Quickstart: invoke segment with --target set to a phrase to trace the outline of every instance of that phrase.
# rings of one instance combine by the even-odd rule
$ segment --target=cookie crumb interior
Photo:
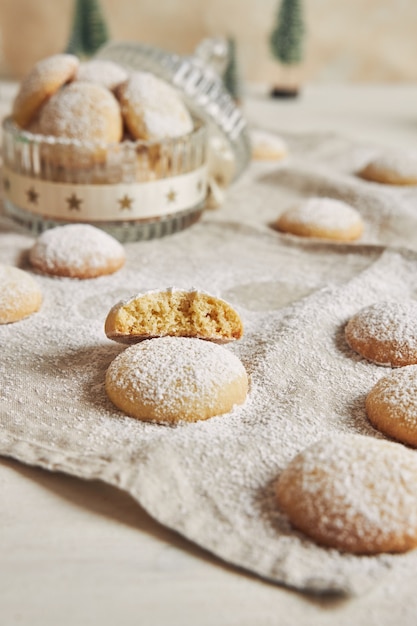
[[[152,336],[166,335],[200,337],[223,341],[228,341],[241,338],[243,332],[241,320],[237,313],[226,302],[209,295],[198,292],[169,291],[138,296],[117,309],[114,316],[110,313],[106,325],[106,333],[111,335]]]

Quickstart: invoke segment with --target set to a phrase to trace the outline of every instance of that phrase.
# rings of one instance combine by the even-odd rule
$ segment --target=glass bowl
[[[71,223],[88,223],[101,228],[123,242],[152,239],[177,232],[195,223],[203,212],[207,191],[207,125],[195,116],[193,131],[184,136],[156,141],[129,140],[111,144],[90,143],[70,139],[39,135],[19,129],[9,117],[3,121],[3,180],[5,212],[15,222],[36,235],[51,227]]]

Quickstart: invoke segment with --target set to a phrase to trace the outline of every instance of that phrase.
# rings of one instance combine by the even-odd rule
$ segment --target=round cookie
[[[417,365],[412,365],[395,371],[379,380],[366,397],[366,409],[369,420],[380,431],[406,444],[417,446]]]
[[[341,242],[349,242],[357,239],[363,234],[363,221],[358,211],[344,202],[329,198],[317,197],[308,200],[284,212],[273,225],[277,230],[299,236],[317,238]]]
[[[358,172],[358,176],[368,181],[393,185],[417,185],[417,154],[413,153],[399,152],[392,152],[386,155],[382,154],[375,157],[370,161]]]
[[[12,117],[15,123],[25,129],[37,113],[42,105],[66,83],[73,79],[79,66],[79,62],[76,56],[68,54],[58,54],[46,58],[36,63],[32,70],[22,81],[18,92],[13,104]]]
[[[282,138],[275,134],[260,130],[251,130],[250,135],[252,150],[252,158],[255,160],[278,161],[283,159],[288,156],[288,148],[286,143]]]
[[[352,349],[367,359],[379,365],[398,367],[415,364],[417,363],[417,303],[412,300],[403,302],[387,301],[378,302],[362,309],[349,320],[345,328],[345,337],[348,344]]]
[[[246,372],[238,357],[225,348],[213,343],[196,339],[180,337],[164,337],[145,341],[126,349],[113,360],[106,373],[106,391],[110,399],[116,406],[127,414],[137,419],[162,423],[194,422],[227,413],[235,406],[244,402],[247,394],[248,380]]]
[[[99,229],[87,224],[71,224],[50,229],[42,233],[34,244],[29,253],[29,260],[36,269],[43,273],[58,276],[83,279],[92,278],[113,273],[120,269],[125,263],[125,252],[121,244],[108,234]]]
[[[221,343],[225,343],[242,338],[243,332],[243,324],[237,312],[225,301],[198,290],[184,290],[173,288],[161,291],[150,291],[120,302],[114,305],[108,314],[105,323],[105,333],[111,339],[124,343],[134,343],[154,337],[169,336],[195,337]]]
[[[39,310],[42,300],[42,295],[39,286],[30,274],[16,267],[0,264],[0,324],[5,324],[18,321],[26,317]]]
[[[80,82],[74,82],[59,90],[41,109],[38,122],[38,130],[41,134],[61,138],[75,140],[75,145],[53,145],[50,150],[45,150],[43,156],[56,165],[75,167],[89,166],[93,163],[104,160],[106,156],[105,144],[121,141],[123,128],[119,104],[112,93],[100,85],[94,83]]]
[[[128,74],[126,70],[115,62],[108,60],[93,59],[80,64],[75,79],[77,81],[96,83],[112,91],[128,79]]]
[[[181,98],[171,86],[149,72],[133,72],[128,81],[119,87],[117,94],[121,104],[122,114],[128,130],[135,139],[156,140],[168,137],[178,137],[193,131],[193,121]]]
[[[397,443],[356,435],[342,435],[320,440],[297,455],[283,471],[277,483],[276,492],[280,508],[288,517],[292,525],[320,544],[343,551],[359,554],[375,554],[383,552],[404,552],[417,546],[417,457],[414,452]]]

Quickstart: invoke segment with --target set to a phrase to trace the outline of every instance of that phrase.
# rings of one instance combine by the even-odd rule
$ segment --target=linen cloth
[[[84,281],[35,275],[44,296],[41,311],[18,323],[0,326],[0,453],[28,463],[90,479],[98,478],[129,492],[156,520],[175,530],[222,559],[268,579],[312,592],[361,593],[397,563],[412,573],[417,566],[417,553],[396,556],[358,557],[323,548],[294,531],[279,511],[274,495],[274,485],[278,475],[296,453],[323,436],[352,432],[381,438],[365,418],[364,396],[387,369],[365,362],[346,347],[342,327],[353,313],[375,300],[415,298],[417,293],[417,189],[385,187],[357,179],[355,171],[373,151],[373,146],[361,146],[334,135],[286,136],[291,157],[283,163],[254,163],[230,192],[225,204],[219,211],[207,212],[200,224],[166,239],[126,244],[127,265],[115,275]],[[171,427],[138,422],[117,410],[106,397],[103,378],[110,362],[124,347],[107,339],[103,330],[105,316],[114,302],[145,290],[172,286],[203,289],[229,300],[239,311],[245,324],[245,338],[227,347],[242,359],[252,383],[246,404],[228,414],[202,422]],[[303,240],[274,231],[269,224],[290,204],[315,194],[347,200],[361,212],[367,228],[359,243],[344,245]],[[35,240],[2,220],[0,228],[0,261],[32,271],[27,262],[27,251]]]

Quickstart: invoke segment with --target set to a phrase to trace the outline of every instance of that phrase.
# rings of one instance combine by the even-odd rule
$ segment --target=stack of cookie
[[[183,136],[193,131],[194,126],[193,119],[178,93],[169,85],[152,74],[145,72],[128,73],[124,68],[111,61],[97,60],[81,63],[76,56],[66,54],[59,54],[44,59],[37,63],[22,82],[13,106],[12,119],[19,128],[44,136],[68,140],[77,144],[54,146],[43,151],[43,158],[56,166],[67,168],[87,167],[105,161],[107,157],[106,146],[126,140],[160,141],[165,139]]]
[[[166,423],[193,422],[229,412],[234,406],[244,403],[248,389],[248,378],[244,367],[238,357],[219,344],[239,340],[243,334],[243,325],[237,312],[225,301],[198,290],[171,289],[147,292],[117,303],[109,312],[105,324],[106,335],[111,339],[124,343],[135,344],[125,350],[111,363],[106,375],[106,390],[110,399],[116,406],[129,415],[141,420]]]

